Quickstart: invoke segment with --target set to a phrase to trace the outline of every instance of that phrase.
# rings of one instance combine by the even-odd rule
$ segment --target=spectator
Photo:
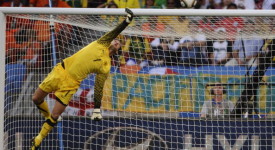
[[[187,30],[188,32],[189,19],[185,16],[159,16],[159,22],[165,24],[165,29],[167,32],[174,33],[182,35],[186,34]],[[177,9],[177,4],[175,0],[167,0],[167,8],[170,9]]]
[[[161,22],[158,20],[158,16],[149,16],[144,19],[145,20],[141,27],[143,32],[149,33],[154,32],[161,33],[165,31],[165,24]],[[142,35],[150,40],[149,41],[150,43],[153,39],[152,36],[146,35]]]
[[[123,18],[122,16],[110,15],[101,15],[101,17],[102,21],[103,21],[108,25],[112,26],[116,24],[118,22],[124,19]],[[118,7],[112,0],[111,2],[102,4],[97,7],[99,8],[118,8]]]
[[[88,0],[88,8],[98,8],[99,5],[105,4],[106,6],[105,2],[106,4],[107,0]]]
[[[32,7],[44,7],[46,5],[47,1],[45,0],[29,0],[29,6]]]
[[[224,88],[221,84],[222,83],[216,83],[216,84],[210,91],[211,96],[213,96],[212,100],[205,101],[202,108],[201,113],[201,117],[204,118],[210,117],[211,118],[225,118],[227,114],[228,116],[232,110],[233,110],[234,106],[232,102],[224,99],[224,94],[226,94],[226,90]]]
[[[118,8],[117,4],[112,1],[108,2],[107,4],[107,2],[102,4],[96,7],[99,8]]]
[[[235,0],[235,4],[237,5],[239,9],[255,9],[255,0]]]
[[[254,35],[253,33],[257,32],[257,28],[255,28],[255,26],[254,21],[248,20],[250,21],[247,21],[243,30],[244,33],[248,33],[253,37],[245,38],[246,39],[241,38],[237,39],[234,43],[233,48],[233,57],[226,65],[226,66],[245,65],[249,65],[247,66],[253,65],[251,66],[256,66],[258,61],[257,60],[255,57],[256,57],[260,51],[263,44],[263,39],[258,36],[259,35]]]
[[[166,0],[166,9],[174,9],[182,7],[181,6],[179,1],[175,0]]]
[[[204,33],[200,32],[196,32],[198,29],[196,23],[192,22],[189,25],[190,33],[193,33],[189,35],[191,36],[185,36],[179,40],[179,45],[181,52],[181,61],[187,66],[194,66],[207,65],[208,63],[205,56],[205,49],[204,49],[206,46],[206,37]]]
[[[159,8],[166,8],[166,1],[168,0],[155,0],[155,6],[157,6]]]
[[[208,5],[208,3],[206,3],[206,0],[197,0],[196,5],[195,4],[194,9],[206,9]]]
[[[223,0],[222,5],[221,9],[222,8],[223,9],[227,9],[228,5],[232,3],[234,1],[232,0]]]
[[[181,35],[185,35],[188,31],[188,26],[190,21],[188,17],[184,16],[159,16],[158,19],[158,23],[164,25],[165,27],[165,31],[172,33],[175,33]]]
[[[155,0],[145,0],[145,4],[141,7],[144,8],[159,8],[161,7],[155,6]]]
[[[17,28],[19,29],[14,29],[7,31],[6,32],[6,52],[7,58],[6,56],[7,63],[15,63],[19,60],[21,60],[22,56],[24,56],[26,52],[26,47],[28,43],[29,37],[27,36],[26,35],[27,30],[23,28]]]
[[[186,35],[188,31],[188,27],[190,22],[189,18],[185,16],[170,16],[171,17],[166,19],[170,19],[165,21],[166,25],[166,30],[172,33],[178,34],[181,35]]]
[[[208,9],[216,9],[215,5],[209,5],[205,8]]]
[[[230,3],[227,7],[227,9],[238,9],[238,6],[234,3]]]
[[[49,4],[49,0],[30,0],[29,2],[31,7],[47,7],[51,6]],[[61,0],[52,0],[52,7],[57,7],[66,8],[70,8],[70,5],[69,5],[65,2]]]
[[[33,28],[36,33],[37,38],[35,40],[41,43],[42,47],[42,54],[40,55],[44,56],[41,58],[43,63],[44,67],[48,67],[52,65],[51,60],[52,55],[51,54],[52,49],[51,32],[50,28],[49,23],[48,21],[39,20],[35,20],[33,24]],[[61,23],[55,23],[54,30],[55,40],[56,44],[56,48],[57,54],[64,54],[67,52],[64,52],[68,49],[67,47],[73,42],[71,37],[74,32],[71,31],[73,31],[72,28],[74,28],[70,25]],[[60,57],[57,55],[57,59],[58,58]],[[63,38],[62,39],[62,40],[59,39]]]
[[[49,23],[48,21],[39,20],[35,20],[33,24],[33,28],[35,31],[37,35],[37,40],[45,45],[51,40],[50,37],[51,39],[50,35],[51,35]],[[72,26],[67,24],[59,23],[55,23],[55,35],[56,37],[63,36],[65,39],[67,36],[67,40],[64,39],[64,41],[67,41],[70,36],[72,28]]]
[[[220,9],[221,8],[222,0],[204,0],[206,1],[205,4],[208,5],[207,7],[212,5],[213,7],[213,9]]]
[[[217,39],[213,41],[209,41],[207,42],[208,52],[211,64],[214,65],[223,65],[229,60],[232,55],[232,43],[231,41],[225,40],[226,33],[226,29],[224,28],[220,28],[216,29],[216,31],[217,35],[214,37],[218,37]]]
[[[70,8],[70,6],[65,2],[61,0],[52,0],[52,7],[57,7],[66,8]],[[45,7],[49,6],[49,2],[48,4],[45,4],[47,5],[43,7]]]
[[[158,18],[160,22],[164,23],[166,25],[170,25],[176,22],[174,21],[177,20],[178,20],[178,16],[159,16],[159,18]],[[169,9],[177,9],[176,5],[177,6],[175,1],[177,0],[167,0],[166,3],[166,8]]]
[[[164,44],[161,44],[162,42],[160,38],[156,38],[151,42],[152,52],[152,65],[158,66],[159,65],[163,65],[164,63],[164,50],[162,46]]]
[[[87,8],[88,4],[88,0],[64,0],[68,3],[67,4],[74,8]]]
[[[272,5],[275,4],[275,1],[273,0],[255,0],[255,9],[268,9],[268,10],[272,9]]]
[[[28,39],[27,44],[25,48],[25,52],[20,61],[21,62],[25,64],[31,68],[35,67],[39,67],[38,61],[40,57],[41,51],[41,43],[37,41],[37,36],[35,31],[33,30],[26,30],[26,35]]]
[[[178,49],[179,41],[173,38],[167,39],[160,38],[156,38],[151,42],[153,58],[152,63],[154,65],[170,65],[168,66],[174,65],[178,65],[178,59],[177,53]]]
[[[117,4],[118,8],[140,8],[140,5],[138,0],[126,0],[128,1],[122,0],[109,0],[106,2],[111,2],[112,1]]]
[[[141,65],[142,68],[145,62],[148,61],[143,59],[146,57],[146,53],[151,52],[151,49],[149,44],[148,39],[145,38],[140,36],[130,36],[132,37],[128,37],[126,40],[125,46],[123,47],[123,51],[128,53],[128,60],[126,57],[126,65]]]
[[[5,2],[3,3],[4,7],[25,7],[29,6],[25,4],[23,0],[11,0],[7,2]]]
[[[220,5],[222,0],[197,0],[197,6],[196,4],[195,8],[200,9],[215,9],[220,8]]]

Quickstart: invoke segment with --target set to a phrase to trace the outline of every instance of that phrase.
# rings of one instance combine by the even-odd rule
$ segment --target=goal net
[[[104,86],[104,92],[101,109],[104,120],[97,122],[90,119],[94,106],[93,102],[95,74],[91,74],[84,80],[70,102],[57,125],[44,140],[41,145],[41,149],[100,149],[104,150],[117,149],[134,149],[138,150],[161,149],[225,149],[275,149],[275,121],[273,116],[275,112],[273,82],[275,76],[273,60],[274,53],[274,15],[268,11],[253,11],[205,10],[168,10],[136,9],[134,21],[117,37],[123,45],[116,55],[112,56],[110,74]],[[5,26],[5,43],[0,41],[1,50],[5,56],[5,72],[5,84],[0,86],[4,88],[4,112],[2,116],[4,121],[4,149],[30,149],[32,138],[38,134],[43,123],[45,121],[32,101],[32,95],[37,87],[55,65],[97,39],[112,29],[123,20],[125,14],[123,9],[97,9],[93,10],[83,9],[34,9],[10,10],[0,8],[4,14]],[[48,105],[52,109],[56,99],[54,93],[50,93],[46,98]]]

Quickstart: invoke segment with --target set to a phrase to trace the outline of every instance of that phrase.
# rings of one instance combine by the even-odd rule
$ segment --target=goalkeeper
[[[45,118],[46,120],[43,124],[40,132],[32,141],[32,150],[38,149],[42,141],[48,134],[57,123],[57,120],[63,112],[68,104],[72,96],[80,86],[81,81],[85,79],[90,73],[97,73],[95,80],[94,110],[91,119],[96,120],[101,120],[102,118],[100,110],[102,95],[103,97],[103,88],[111,67],[111,60],[110,56],[116,53],[121,46],[119,41],[115,39],[128,25],[132,20],[134,16],[131,10],[126,8],[125,10],[127,13],[126,19],[121,23],[114,29],[103,36],[99,39],[91,43],[73,55],[63,60],[62,63],[58,63],[39,86],[35,92],[32,98],[34,103]],[[44,99],[49,93],[54,91],[57,100],[55,104],[51,113],[50,112],[47,104]]]

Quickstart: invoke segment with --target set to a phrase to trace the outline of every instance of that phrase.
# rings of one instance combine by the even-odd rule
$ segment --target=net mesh
[[[274,17],[230,17],[206,16],[202,17],[194,16],[136,16],[132,24],[121,33],[118,38],[122,44],[122,48],[112,59],[111,73],[105,84],[103,98],[101,107],[104,120],[100,122],[95,122],[90,119],[94,104],[93,98],[94,92],[94,74],[89,75],[81,84],[62,116],[63,118],[42,143],[41,149],[178,149],[274,149],[274,121],[272,116],[274,112],[273,101],[273,82],[274,74],[272,62],[259,60],[260,58],[269,59],[268,55],[261,55],[273,50],[273,42],[266,39],[274,39]],[[113,28],[125,18],[121,16],[95,15],[60,15],[10,14],[5,16],[7,20],[6,37],[6,56],[5,115],[5,149],[28,149],[31,145],[30,139],[38,134],[44,120],[32,101],[32,95],[37,87],[51,70],[55,64],[72,55]],[[241,108],[245,110],[241,117],[230,117],[230,113],[238,102],[244,90],[249,90],[247,86],[257,67],[260,63],[264,63],[267,67],[254,96],[248,92],[253,97]],[[57,97],[51,92],[46,98],[51,110]]]

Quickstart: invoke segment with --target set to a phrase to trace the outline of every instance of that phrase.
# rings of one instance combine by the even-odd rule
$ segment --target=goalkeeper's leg
[[[42,141],[48,134],[53,128],[57,123],[57,121],[60,115],[62,114],[66,107],[64,104],[62,104],[58,101],[57,100],[52,111],[51,115],[43,124],[40,132],[32,141],[32,150],[38,149]]]
[[[45,92],[39,88],[35,91],[35,92],[32,98],[32,99],[34,103],[37,107],[43,116],[47,119],[49,118],[51,114],[50,113],[47,102],[44,99],[48,94],[49,93]]]
[[[32,148],[30,149],[35,150],[39,148],[42,141],[48,134],[53,128],[57,123],[57,119],[54,119],[51,115],[43,124],[40,132],[36,137],[32,139]]]

